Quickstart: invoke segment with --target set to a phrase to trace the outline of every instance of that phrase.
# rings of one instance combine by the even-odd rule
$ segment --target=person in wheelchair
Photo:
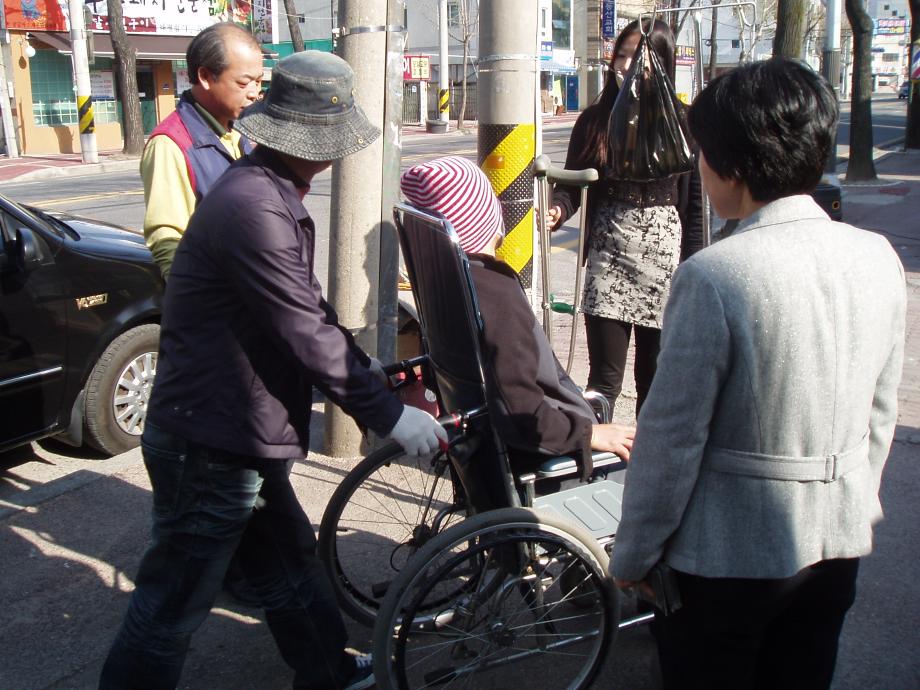
[[[401,189],[408,202],[417,207],[444,216],[457,234],[461,247],[468,256],[483,325],[483,356],[495,374],[498,400],[504,412],[493,417],[500,436],[509,448],[513,468],[518,471],[530,469],[527,462],[550,455],[573,455],[583,468],[591,466],[591,451],[611,452],[628,461],[634,433],[634,428],[612,423],[598,423],[591,406],[555,357],[551,345],[535,318],[516,272],[494,254],[504,234],[500,205],[485,174],[471,162],[463,158],[448,156],[414,166],[402,174]]]

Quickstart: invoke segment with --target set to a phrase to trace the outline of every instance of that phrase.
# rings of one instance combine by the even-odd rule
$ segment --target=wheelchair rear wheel
[[[520,684],[520,678],[538,679],[541,687],[577,689],[588,687],[599,669],[616,632],[619,612],[617,590],[606,572],[608,557],[602,547],[583,529],[563,519],[526,509],[508,508],[476,515],[436,537],[421,549],[393,583],[379,611],[374,633],[375,675],[379,688],[405,690],[439,686],[454,686],[504,689]]]
[[[380,604],[391,582],[401,571],[411,556],[437,533],[466,518],[466,509],[456,493],[446,459],[441,453],[433,457],[408,457],[397,444],[390,443],[370,454],[349,473],[333,494],[324,513],[319,533],[319,554],[325,564],[341,607],[353,619],[367,626],[372,626]]]

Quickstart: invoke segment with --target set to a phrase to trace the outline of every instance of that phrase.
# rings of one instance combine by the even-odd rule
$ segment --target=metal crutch
[[[542,296],[541,306],[543,314],[543,329],[548,339],[552,344],[552,312],[550,304],[550,279],[549,275],[550,261],[550,246],[549,231],[546,224],[546,213],[548,209],[549,199],[548,185],[546,176],[551,164],[550,158],[545,155],[539,155],[534,162],[534,174],[536,182],[537,204],[537,226],[540,245]]]
[[[538,192],[539,211],[537,220],[541,249],[543,329],[552,343],[552,312],[572,314],[572,322],[566,372],[570,374],[574,359],[574,353],[577,330],[577,314],[580,306],[584,272],[584,248],[586,236],[586,207],[588,187],[599,179],[598,170],[591,168],[580,170],[567,170],[553,166],[548,156],[540,156],[535,160],[534,168]],[[550,246],[549,231],[546,226],[545,215],[549,205],[548,183],[559,183],[580,188],[580,214],[575,284],[575,291],[572,304],[555,301],[550,291]]]

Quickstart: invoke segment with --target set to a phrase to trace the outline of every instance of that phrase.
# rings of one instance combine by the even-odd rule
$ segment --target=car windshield
[[[65,223],[44,211],[35,207],[20,204],[4,196],[0,196],[2,203],[12,215],[20,215],[29,219],[33,222],[40,222],[51,231],[58,235],[64,234],[76,236],[76,232]]]
[[[41,219],[58,231],[72,236],[77,237],[77,233],[68,225],[59,219],[40,209],[29,206],[27,207],[19,206],[24,210]]]

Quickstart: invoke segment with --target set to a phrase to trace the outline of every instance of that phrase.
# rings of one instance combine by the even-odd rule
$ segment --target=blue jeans
[[[153,541],[141,563],[126,617],[103,667],[99,689],[170,690],[176,688],[192,634],[206,618],[221,587],[226,569],[235,551],[245,577],[264,603],[267,624],[286,663],[295,671],[294,688],[331,690],[343,687],[356,669],[354,659],[345,652],[347,633],[328,578],[317,555],[315,534],[292,489],[285,461],[246,457],[190,443],[147,423],[142,440],[143,457],[153,488]]]

